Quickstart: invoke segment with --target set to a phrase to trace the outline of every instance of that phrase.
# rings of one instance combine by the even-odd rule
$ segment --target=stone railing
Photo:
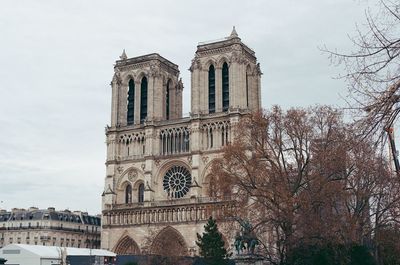
[[[124,204],[118,204],[112,205],[109,209],[109,210],[114,209],[128,209],[144,207],[149,207],[170,206],[183,205],[188,204],[209,203],[214,203],[224,201],[230,201],[229,197],[220,198],[202,197],[196,197],[198,198],[193,198],[173,199],[169,200],[151,201],[140,202]]]
[[[194,199],[170,201],[146,202],[141,205],[139,204],[126,204],[113,206],[111,210],[103,210],[103,227],[131,225],[168,223],[183,222],[191,222],[206,221],[211,216],[218,218],[223,216],[234,208],[232,201],[224,200],[217,200],[210,198],[198,198]]]

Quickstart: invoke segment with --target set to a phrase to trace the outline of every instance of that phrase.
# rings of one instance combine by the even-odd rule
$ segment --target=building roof
[[[129,58],[126,56],[125,49],[123,53],[120,57],[120,58],[121,59],[116,61],[115,67],[123,67],[125,66],[139,64],[152,61],[153,60],[159,61],[160,63],[169,69],[179,74],[179,70],[178,66],[167,59],[163,57],[157,53],[153,53],[139,56],[135,57]]]
[[[68,247],[62,248],[64,247],[50,246],[33,245],[19,244],[10,244],[0,249],[0,254],[4,254],[2,250],[15,250],[22,249],[26,251],[30,252],[43,258],[60,258],[62,250],[66,250],[66,256],[101,256],[114,257],[117,255],[114,253],[106,250],[100,249],[75,248]]]
[[[87,213],[77,212],[72,212],[68,210],[60,211],[56,211],[54,208],[50,207],[47,209],[38,209],[33,207],[27,210],[23,209],[14,209],[10,212],[5,212],[7,211],[0,212],[0,222],[12,221],[33,220],[49,220],[67,222],[80,223],[101,226],[101,221],[100,217],[96,216],[88,215]]]

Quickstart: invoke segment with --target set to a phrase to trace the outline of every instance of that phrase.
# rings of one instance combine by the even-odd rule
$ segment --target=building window
[[[214,113],[215,111],[215,70],[213,65],[212,64],[209,68],[208,77],[208,99],[209,109],[209,113]]]
[[[189,190],[192,183],[192,178],[190,173],[188,169],[182,166],[174,166],[168,170],[165,174],[163,178],[163,185],[164,191],[166,191],[169,197],[174,198],[181,198],[186,195]]]
[[[134,108],[135,90],[135,84],[133,79],[130,79],[129,84],[128,90],[127,105],[127,124],[130,125],[134,123]]]
[[[142,182],[139,186],[138,191],[138,202],[144,202],[144,185]]]
[[[222,99],[223,111],[227,111],[229,107],[229,70],[228,65],[226,62],[223,64],[222,71]]]
[[[169,120],[170,112],[170,80],[168,80],[166,87],[166,119]]]
[[[125,203],[132,203],[132,188],[130,184],[129,183],[126,187],[125,192]]]
[[[147,78],[145,77],[143,77],[141,83],[141,91],[140,114],[140,123],[144,123],[147,117],[147,99],[148,87]]]

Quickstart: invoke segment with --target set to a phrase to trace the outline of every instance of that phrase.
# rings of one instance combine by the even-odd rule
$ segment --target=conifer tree
[[[204,226],[205,230],[202,235],[197,233],[198,240],[196,242],[200,249],[200,255],[205,258],[207,264],[214,265],[218,265],[227,264],[225,259],[227,256],[227,252],[224,246],[224,241],[221,234],[218,230],[218,227],[215,220],[211,217],[209,217],[207,224]]]

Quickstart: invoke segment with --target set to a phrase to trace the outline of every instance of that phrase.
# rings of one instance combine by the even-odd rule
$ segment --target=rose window
[[[180,198],[186,195],[189,190],[192,183],[192,180],[190,172],[185,167],[179,166],[174,166],[168,170],[164,176],[163,181],[163,187],[166,192],[167,192],[169,197],[176,198]]]

